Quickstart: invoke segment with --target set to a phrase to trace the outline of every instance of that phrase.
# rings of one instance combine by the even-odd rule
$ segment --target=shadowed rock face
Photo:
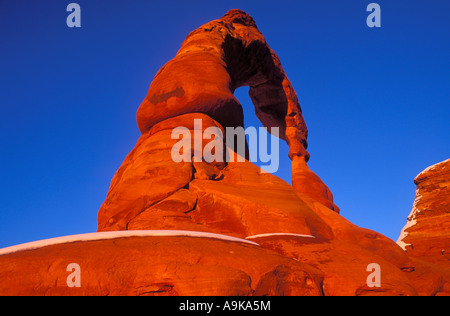
[[[413,252],[411,257],[393,241],[373,231],[355,226],[340,215],[328,188],[315,173],[308,169],[307,130],[296,94],[281,65],[279,57],[270,49],[251,16],[239,10],[231,10],[222,18],[206,24],[189,34],[175,58],[169,61],[156,75],[137,113],[137,119],[142,135],[113,178],[107,197],[98,214],[98,232],[113,231],[113,238],[55,243],[43,243],[39,248],[0,253],[0,295],[321,295],[450,295],[448,268],[433,261],[424,261],[427,252]],[[281,138],[287,141],[292,162],[293,186],[270,174],[264,173],[248,160],[229,162],[174,162],[170,151],[179,140],[172,139],[172,131],[181,125],[193,134],[214,126],[225,135],[227,127],[243,127],[243,110],[233,93],[239,86],[248,86],[257,116],[266,128],[279,127]],[[431,205],[436,197],[444,207],[448,201],[448,196],[436,194],[436,188],[445,185],[446,174],[429,187],[427,174],[417,182],[428,194]],[[69,288],[65,281],[67,277],[66,265],[72,262],[80,264],[83,284],[80,288]],[[374,288],[367,284],[368,266],[375,262],[381,269],[380,287]],[[421,235],[411,229],[405,241],[412,244],[417,251],[416,242]],[[120,235],[126,231],[157,230],[141,237]],[[162,236],[161,231],[189,231],[189,234]],[[437,208],[432,213],[438,218],[446,212]],[[234,148],[229,148],[229,154],[237,158]],[[203,124],[199,128],[194,122],[200,118]],[[230,241],[230,236],[238,237],[241,241]],[[187,156],[194,157],[193,145]],[[29,269],[29,261],[34,261],[33,270]],[[210,141],[203,140],[202,148]]]

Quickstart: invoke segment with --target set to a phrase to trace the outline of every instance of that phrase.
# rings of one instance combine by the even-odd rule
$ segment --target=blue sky
[[[229,9],[238,8],[251,14],[273,50],[279,55],[285,70],[298,94],[309,130],[310,166],[332,190],[342,215],[357,225],[375,230],[396,240],[411,209],[415,193],[414,177],[427,167],[450,157],[450,39],[449,0],[376,1],[381,5],[382,28],[369,28],[366,24],[368,1],[359,0],[233,1],[76,1],[81,7],[81,28],[68,28],[66,6],[72,1],[50,0],[42,1],[0,0],[0,247],[48,238],[96,231],[98,209],[105,199],[111,179],[140,136],[136,123],[136,110],[145,96],[152,79],[161,66],[174,56],[187,34],[201,25],[224,15]],[[259,126],[245,87],[235,93],[244,106],[247,126]],[[290,162],[287,158],[287,146],[281,145],[281,166],[277,175],[290,183]]]

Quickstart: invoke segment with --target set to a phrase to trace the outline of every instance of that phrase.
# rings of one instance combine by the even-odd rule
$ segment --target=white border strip
[[[137,230],[133,231],[117,231],[101,232],[73,235],[65,236],[31,242],[0,249],[0,256],[14,253],[22,251],[32,250],[49,246],[67,243],[104,240],[119,238],[134,237],[184,237],[205,238],[209,238],[222,240],[249,244],[259,246],[259,244],[248,240],[230,236],[212,233],[191,231],[171,230]]]

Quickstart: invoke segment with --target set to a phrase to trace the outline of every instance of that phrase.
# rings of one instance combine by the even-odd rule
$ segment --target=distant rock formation
[[[107,197],[98,214],[98,232],[93,235],[54,240],[0,250],[0,295],[327,295],[449,295],[450,276],[444,266],[423,260],[421,256],[410,256],[395,242],[376,232],[356,226],[341,216],[329,189],[308,166],[307,130],[296,94],[283,69],[277,56],[270,48],[251,17],[243,11],[231,10],[222,18],[206,24],[188,35],[178,54],[157,73],[137,113],[137,121],[142,135],[113,178]],[[215,127],[224,137],[218,139],[234,158],[238,158],[237,148],[229,143],[225,136],[227,127],[243,127],[243,110],[233,94],[236,87],[250,86],[250,95],[258,118],[268,130],[278,126],[282,139],[287,141],[292,162],[292,185],[262,170],[247,159],[228,161],[191,160],[175,162],[171,154],[177,140],[172,138],[174,129],[181,126],[190,134],[203,133],[207,127]],[[68,263],[76,263],[81,267],[82,285],[78,288],[67,287]],[[374,265],[379,267],[379,285],[368,281]],[[414,245],[414,233],[408,229],[408,237],[405,241]],[[195,145],[185,153],[190,158],[196,156]],[[202,120],[201,128],[195,124],[196,120]],[[32,259],[33,270],[28,269]],[[208,145],[202,141],[201,149]]]
[[[407,217],[407,223],[399,237],[398,244],[406,250],[409,256],[439,265],[446,269],[450,269],[450,159],[427,168],[416,177],[414,181],[417,186],[416,195],[411,214]]]

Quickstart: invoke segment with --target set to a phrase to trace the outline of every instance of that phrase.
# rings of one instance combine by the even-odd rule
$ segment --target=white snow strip
[[[288,236],[299,237],[312,238],[316,238],[315,236],[309,235],[298,234],[288,233],[268,233],[266,234],[262,234],[246,237],[246,239],[251,239],[268,237],[277,236]]]
[[[79,242],[104,240],[120,238],[135,237],[182,237],[205,238],[209,238],[222,240],[249,244],[259,246],[257,243],[243,239],[230,236],[212,233],[191,231],[169,230],[137,230],[133,231],[119,231],[101,232],[73,235],[72,235],[48,239],[22,244],[0,249],[0,256],[2,255],[14,253],[22,251],[31,250],[59,244]]]

